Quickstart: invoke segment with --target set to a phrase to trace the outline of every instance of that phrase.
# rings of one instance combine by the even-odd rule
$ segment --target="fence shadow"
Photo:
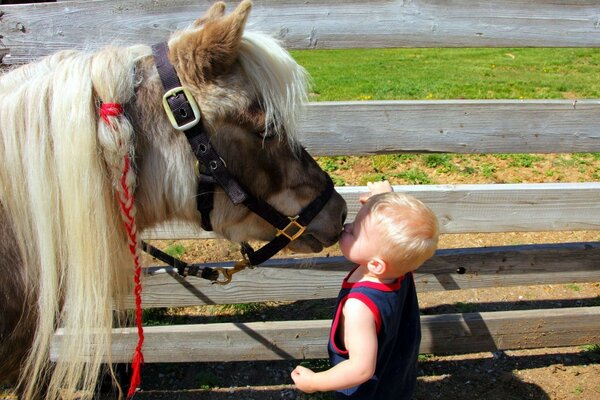
[[[444,357],[427,357],[419,362],[419,373],[416,400],[446,399],[477,400],[482,399],[491,400],[532,399],[541,400],[552,399],[551,395],[536,383],[526,382],[521,379],[519,371],[539,369],[555,366],[560,369],[571,367],[600,365],[600,353],[580,351],[575,349],[558,352],[549,349],[546,353],[536,350],[534,354],[530,352],[515,352],[480,353],[476,355]],[[151,400],[168,399],[223,400],[228,399],[259,400],[282,399],[323,400],[334,399],[327,394],[311,397],[300,393],[293,388],[289,373],[302,361],[296,360],[274,361],[228,362],[222,363],[149,364],[143,368],[142,390],[136,395],[136,399]],[[327,369],[327,361],[311,361],[311,367],[319,366]],[[580,378],[583,383],[587,378],[581,374]],[[214,386],[208,389],[202,386]]]

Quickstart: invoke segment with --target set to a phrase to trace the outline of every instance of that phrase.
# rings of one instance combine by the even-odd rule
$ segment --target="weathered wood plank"
[[[369,155],[387,153],[412,152],[486,153],[553,153],[600,152],[600,100],[580,100],[576,102],[564,100],[474,100],[442,101],[384,101],[311,103],[300,128],[302,142],[313,156],[352,155]]]
[[[419,292],[465,289],[600,281],[600,243],[574,243],[438,250],[435,256],[424,264],[415,274],[415,281]],[[237,273],[231,283],[225,286],[212,285],[209,281],[191,276],[183,278],[169,268],[148,268],[143,285],[143,303],[145,308],[275,301],[287,301],[336,298],[341,281],[353,265],[342,257],[319,257],[308,259],[273,259],[254,269]],[[204,265],[211,267],[227,266],[231,263],[213,263]],[[133,307],[133,299],[129,298],[124,301],[129,307]]]
[[[249,22],[249,28],[278,36],[289,49],[319,48],[416,47],[600,47],[600,32],[599,25],[600,5],[594,0],[563,1],[541,0],[519,0],[491,3],[486,0],[456,0],[449,4],[444,0],[380,0],[367,2],[355,0],[338,1],[328,0],[306,2],[295,0],[257,0]],[[123,1],[119,0],[93,1],[77,1],[10,6],[1,6],[0,32],[4,45],[11,49],[11,63],[23,63],[61,49],[75,48],[92,50],[110,43],[132,44],[137,43],[150,44],[164,40],[172,30],[184,28],[205,12],[212,0],[175,0],[164,2],[149,0]]]
[[[595,182],[587,183],[521,184],[415,185],[395,185],[393,190],[410,194],[422,200],[437,214],[442,233],[503,232],[579,230],[600,230],[600,218],[590,218],[600,214],[600,183]],[[188,239],[217,237],[216,235],[202,231],[199,227],[177,223],[170,223],[142,231],[145,239]],[[348,204],[348,222],[353,220],[359,208],[359,195],[367,192],[366,187],[349,187],[335,187]]]
[[[146,362],[211,362],[327,358],[326,343],[331,321],[327,320],[311,321],[291,321],[162,326],[145,327],[144,357]],[[552,310],[536,310],[437,315],[422,317],[422,338],[420,352],[437,354],[475,352],[550,347],[575,346],[600,342],[600,307],[583,307]],[[135,328],[113,330],[113,345],[112,362],[129,362],[137,341],[137,332]],[[55,358],[60,348],[61,341],[66,339],[60,330],[56,335],[50,357]]]
[[[438,354],[449,353],[466,353],[514,349],[574,346],[597,343],[600,338],[600,307],[573,308],[475,313],[423,316],[423,337],[420,352]]]

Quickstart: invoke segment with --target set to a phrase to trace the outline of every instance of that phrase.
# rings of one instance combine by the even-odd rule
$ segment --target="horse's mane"
[[[108,356],[114,301],[130,290],[131,259],[127,251],[127,239],[122,228],[113,184],[122,152],[131,149],[131,128],[125,119],[111,121],[116,129],[108,129],[98,116],[99,102],[128,102],[134,94],[134,64],[137,53],[128,49],[108,48],[93,54],[64,51],[6,74],[0,81],[0,184],[0,200],[10,216],[25,268],[21,273],[30,298],[39,297],[37,311],[32,311],[38,321],[33,343],[20,382],[25,398],[38,398],[40,389],[27,382],[39,383],[44,376],[50,376],[48,361],[52,336],[57,327],[62,327],[68,338],[63,341],[59,360],[52,369],[47,398],[60,398],[62,393],[73,393],[79,388],[85,388],[89,393],[97,379],[103,357]],[[84,354],[94,356],[88,363],[81,358]],[[134,175],[127,183],[133,187],[136,180]]]
[[[108,47],[95,53],[64,51],[5,74],[0,80],[0,202],[10,217],[25,269],[20,271],[30,299],[37,299],[38,308],[30,313],[37,318],[37,328],[20,383],[25,398],[38,398],[41,390],[36,384],[51,376],[47,398],[68,397],[80,390],[79,398],[91,398],[102,362],[110,362],[110,329],[113,325],[113,310],[121,307],[115,301],[131,291],[133,267],[117,198],[122,198],[124,190],[134,191],[137,176],[131,171],[121,183],[124,155],[133,153],[135,140],[132,127],[125,116],[111,117],[107,123],[99,117],[100,103],[130,103],[135,95],[137,60],[150,54],[147,45],[127,48]],[[278,135],[287,135],[294,147],[298,111],[307,98],[307,74],[275,40],[264,35],[246,32],[240,46],[239,62],[256,90],[267,113],[267,121],[278,121],[273,126]],[[49,368],[50,346],[56,328],[63,328],[65,336],[57,362]]]
[[[285,134],[290,140],[291,146],[298,146],[297,135],[298,116],[302,114],[304,106],[308,98],[308,82],[309,76],[305,69],[296,63],[288,52],[284,50],[276,39],[263,34],[252,32],[245,32],[241,42],[239,60],[245,72],[256,90],[260,95],[262,104],[266,112],[267,126],[272,126],[276,130],[275,134],[279,136]],[[268,122],[275,122],[273,125]]]

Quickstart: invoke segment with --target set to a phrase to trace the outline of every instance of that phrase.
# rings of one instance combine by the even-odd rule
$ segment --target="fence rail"
[[[291,49],[376,48],[399,47],[600,47],[600,15],[597,2],[593,0],[563,1],[541,0],[519,0],[490,2],[486,0],[380,0],[367,2],[355,0],[323,0],[306,3],[295,0],[257,0],[249,24],[250,28],[277,36]],[[213,1],[207,0],[176,0],[161,2],[150,0],[123,1],[119,0],[101,1],[80,0],[28,5],[2,6],[3,17],[0,21],[0,31],[4,45],[11,49],[10,63],[23,63],[61,49],[95,49],[108,43],[132,44],[141,43],[152,44],[163,40],[171,31],[186,27],[196,18],[200,17]]]
[[[415,281],[418,292],[497,287],[585,282],[600,282],[600,243],[571,243],[440,250],[415,273]],[[239,303],[270,301],[288,301],[336,298],[340,283],[351,267],[350,263],[342,257],[319,257],[308,259],[273,259],[254,269],[237,273],[234,280],[227,286],[212,285],[209,281],[191,276],[183,278],[170,268],[149,268],[144,284],[143,303],[145,307],[166,307]],[[203,265],[211,267],[225,266],[229,263],[208,263]],[[128,298],[126,304],[133,305],[133,298]]]
[[[309,321],[288,321],[206,324],[146,327],[144,331],[145,336],[144,353],[146,362],[211,362],[327,358],[327,339],[331,322],[327,320]],[[422,330],[421,353],[467,353],[487,351],[581,345],[597,342],[600,337],[600,307],[578,307],[561,309],[491,312],[421,316]],[[133,328],[114,330],[112,362],[129,362],[137,339],[137,331]],[[56,357],[62,340],[69,340],[59,330],[51,357]]]
[[[600,218],[590,218],[590,215],[600,215],[600,183],[594,182],[581,183],[529,184],[483,184],[437,185],[394,185],[395,190],[413,195],[427,203],[437,215],[442,233],[469,233],[554,231],[567,230],[600,230]],[[154,227],[142,233],[146,239],[179,239],[216,238],[216,234],[204,232],[199,228],[176,222]],[[367,192],[366,187],[337,187],[337,190],[348,203],[348,219],[352,221],[359,208],[358,196]]]

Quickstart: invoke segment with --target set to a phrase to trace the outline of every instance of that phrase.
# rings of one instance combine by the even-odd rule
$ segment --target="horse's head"
[[[298,112],[307,98],[307,74],[275,40],[262,34],[243,33],[252,3],[245,0],[230,15],[224,15],[225,4],[217,3],[188,29],[175,33],[169,41],[168,57],[184,87],[188,88],[197,102],[201,113],[201,123],[213,146],[222,158],[231,174],[254,196],[267,202],[285,216],[295,216],[326,188],[328,176],[302,148],[295,136]],[[147,58],[139,64],[141,84],[133,112],[135,123],[142,133],[138,142],[139,185],[137,193],[139,208],[138,222],[142,227],[173,217],[198,222],[199,218],[196,208],[196,177],[194,171],[195,158],[183,133],[172,128],[161,105],[162,87],[152,59]],[[242,205],[234,205],[220,187],[216,186],[210,219],[214,230],[232,241],[269,240],[275,236],[276,229]],[[329,201],[309,225],[303,235],[288,246],[299,252],[316,252],[337,242],[347,212],[344,200],[334,191]]]

